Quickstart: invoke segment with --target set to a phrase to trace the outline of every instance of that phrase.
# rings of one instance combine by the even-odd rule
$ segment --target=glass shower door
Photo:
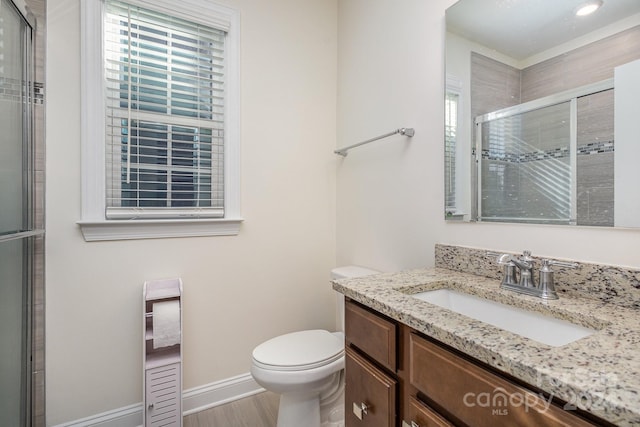
[[[567,224],[575,220],[573,189],[575,162],[575,149],[572,144],[572,103],[568,101],[524,112],[504,113],[504,117],[493,118],[482,122],[480,129],[480,150],[478,212],[479,219],[484,221],[541,222]]]
[[[0,0],[0,344],[0,426],[27,426],[30,420],[31,348],[31,258],[33,237],[43,232],[33,229],[33,209],[32,194],[33,178],[31,105],[32,47],[32,30],[11,0]]]

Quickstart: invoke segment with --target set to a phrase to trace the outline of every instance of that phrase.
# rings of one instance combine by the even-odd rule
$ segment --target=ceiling
[[[574,11],[588,0],[461,0],[446,10],[447,30],[473,41],[494,49],[517,60],[521,60],[596,30],[602,27],[640,13],[640,0],[604,0],[603,6],[594,13],[585,17],[577,17]]]

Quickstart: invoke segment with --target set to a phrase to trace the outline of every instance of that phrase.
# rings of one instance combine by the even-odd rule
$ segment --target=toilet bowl
[[[344,427],[344,332],[331,332],[324,330],[305,330],[275,337],[259,345],[253,350],[252,357],[251,373],[257,383],[267,390],[280,394],[277,427]],[[360,277],[377,273],[377,271],[354,266],[347,266],[332,270],[332,279]],[[338,302],[339,316],[343,311],[343,297]]]

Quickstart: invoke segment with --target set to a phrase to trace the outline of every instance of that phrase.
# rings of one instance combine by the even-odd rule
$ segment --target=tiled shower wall
[[[609,90],[578,99],[577,104],[578,113],[577,126],[578,130],[577,183],[577,201],[578,225],[613,226],[614,222],[614,90]]]
[[[613,77],[614,67],[640,58],[640,26],[625,31],[526,68],[522,71],[472,52],[471,65],[472,116],[519,104],[575,87]],[[613,90],[581,98],[578,103],[578,180],[577,219],[579,225],[613,225],[614,214],[613,207]],[[511,194],[522,199],[527,195],[512,187]]]
[[[521,102],[525,102],[572,88],[599,81],[613,77],[614,68],[618,66],[640,58],[640,27],[635,27],[531,66],[522,70]]]
[[[521,87],[522,71],[472,51],[470,60],[471,68],[470,72],[471,78],[470,86],[471,98],[471,110],[472,120],[479,115],[485,114],[500,109],[520,104],[521,102]]]

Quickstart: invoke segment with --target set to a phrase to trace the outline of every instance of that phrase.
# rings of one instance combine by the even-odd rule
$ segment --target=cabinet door
[[[391,371],[396,371],[396,355],[397,341],[396,324],[349,301],[345,306],[345,332],[347,341],[361,350],[383,366]]]
[[[396,394],[397,382],[351,349],[347,347],[345,371],[346,378],[345,393],[345,427],[390,427],[395,426],[396,414]]]
[[[179,362],[169,365],[161,366],[146,370],[145,377],[146,406],[145,411],[145,427],[166,426],[182,426],[182,420],[180,366]]]
[[[453,424],[450,423],[436,412],[432,409],[416,399],[410,396],[409,401],[409,427],[453,427]]]
[[[503,378],[478,365],[460,357],[439,345],[411,333],[410,340],[410,383],[441,407],[447,410],[464,424],[476,427],[502,427],[525,426],[548,427],[573,427],[594,426],[581,418],[550,403],[548,399]]]

